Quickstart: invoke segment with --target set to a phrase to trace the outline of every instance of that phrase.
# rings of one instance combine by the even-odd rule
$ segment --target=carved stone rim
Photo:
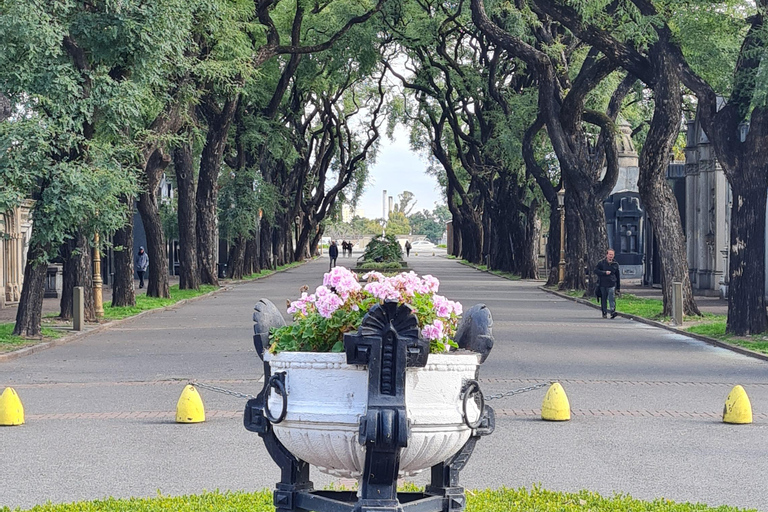
[[[276,354],[266,353],[265,359],[273,369],[286,369],[290,368],[303,369],[327,369],[367,371],[363,365],[347,365],[345,353],[303,352],[286,352]],[[480,354],[465,352],[461,353],[451,352],[452,353],[429,354],[426,366],[419,370],[430,371],[472,371],[479,365]]]

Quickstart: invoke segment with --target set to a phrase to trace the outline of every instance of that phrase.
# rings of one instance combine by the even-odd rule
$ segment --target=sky
[[[382,190],[387,189],[387,196],[392,196],[395,204],[399,201],[397,196],[406,189],[415,195],[417,203],[411,213],[425,209],[433,210],[436,204],[444,204],[436,178],[426,173],[427,160],[412,152],[409,147],[407,130],[399,126],[394,132],[394,141],[383,135],[377,159],[371,170],[369,180],[364,193],[358,204],[358,208],[363,209],[364,216],[370,218],[382,218]]]

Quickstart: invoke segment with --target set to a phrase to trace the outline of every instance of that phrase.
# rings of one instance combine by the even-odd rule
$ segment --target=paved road
[[[461,301],[465,307],[484,301],[493,311],[496,347],[480,372],[486,395],[556,378],[565,386],[574,414],[570,423],[548,423],[537,419],[544,390],[492,402],[498,414],[496,434],[480,441],[461,481],[469,488],[534,486],[571,491],[585,488],[607,494],[621,492],[645,499],[659,498],[768,509],[768,443],[768,364],[678,335],[623,319],[602,320],[599,312],[538,290],[538,283],[508,281],[440,257],[412,256],[412,265],[420,274],[432,273],[442,279],[441,293]],[[301,285],[317,286],[328,261],[320,260],[174,309],[141,317],[89,337],[0,365],[0,387],[13,384],[25,403],[27,425],[0,429],[0,505],[29,507],[46,501],[61,502],[96,498],[196,493],[204,489],[258,489],[272,486],[279,475],[257,436],[243,430],[241,419],[243,400],[203,391],[209,421],[196,425],[173,424],[174,407],[184,383],[191,379],[250,393],[258,392],[261,367],[251,345],[251,306],[262,296],[279,305],[296,296]],[[743,384],[752,400],[755,424],[732,427],[719,422],[725,397],[734,384]],[[312,472],[317,487],[333,481],[329,477]]]

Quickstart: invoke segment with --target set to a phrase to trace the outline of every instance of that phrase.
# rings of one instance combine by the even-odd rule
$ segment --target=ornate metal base
[[[297,458],[280,443],[271,426],[283,420],[285,407],[278,416],[266,406],[268,394],[272,391],[283,398],[283,407],[287,401],[284,374],[271,374],[269,362],[264,363],[264,387],[258,397],[247,402],[244,417],[245,428],[259,434],[263,439],[268,452],[281,469],[281,479],[274,493],[274,503],[277,512],[313,511],[318,512],[458,512],[464,510],[466,502],[463,487],[459,486],[459,473],[470,457],[479,438],[493,432],[495,425],[494,409],[484,405],[477,381],[467,382],[463,398],[466,424],[471,428],[471,436],[459,452],[447,460],[431,468],[431,481],[424,493],[396,492],[401,450],[408,443],[409,429],[405,407],[406,367],[425,367],[430,343],[420,338],[416,319],[409,307],[393,303],[386,303],[372,309],[366,316],[358,334],[345,334],[344,341],[348,364],[366,365],[368,369],[368,403],[366,415],[360,420],[359,441],[367,449],[360,491],[315,491],[309,477],[309,464]],[[265,319],[274,317],[263,302],[256,306],[254,342],[258,353],[262,357],[271,322]],[[468,399],[479,400],[480,417],[473,423],[466,415]],[[488,351],[493,344],[488,328]]]

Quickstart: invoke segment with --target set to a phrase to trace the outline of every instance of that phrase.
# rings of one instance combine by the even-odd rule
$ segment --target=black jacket
[[[337,245],[333,244],[329,247],[329,254],[330,258],[334,259],[337,258],[338,254],[338,249]]]
[[[598,275],[597,285],[606,288],[615,287],[618,292],[620,289],[620,270],[618,262],[615,260],[610,263],[605,259],[604,259],[598,263],[595,269],[595,273]],[[610,275],[605,274],[610,270]]]

